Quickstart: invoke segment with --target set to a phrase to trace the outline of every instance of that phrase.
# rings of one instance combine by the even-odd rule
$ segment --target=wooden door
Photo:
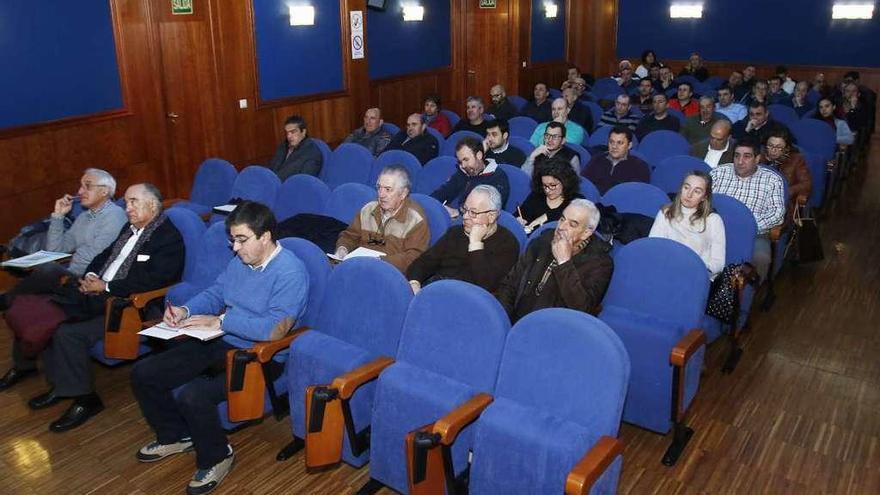
[[[485,9],[479,7],[480,2],[476,0],[466,1],[464,46],[465,78],[464,86],[467,94],[480,96],[487,101],[490,88],[495,84],[504,84],[508,94],[517,94],[518,70],[516,63],[518,51],[518,40],[516,30],[518,19],[518,9],[517,0],[497,0],[495,8]]]
[[[172,14],[172,2],[168,0],[151,0],[152,13],[159,42],[160,68],[166,126],[170,147],[168,184],[173,184],[173,191],[167,191],[166,195],[188,196],[197,167],[205,159],[214,156],[223,156],[222,133],[218,110],[220,106],[217,68],[214,56],[215,49],[211,26],[211,2],[207,0],[193,0],[193,14],[179,15]]]

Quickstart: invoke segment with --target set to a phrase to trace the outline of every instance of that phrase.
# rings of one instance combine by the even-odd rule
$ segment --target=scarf
[[[154,232],[166,219],[166,215],[162,213],[145,226],[143,231],[132,250],[123,262],[115,275],[114,279],[119,280],[127,277],[129,270],[135,259],[142,245],[146,243]],[[111,254],[107,259],[99,274],[101,277],[110,266],[118,257],[127,241],[134,233],[129,227],[118,237],[113,246]]]

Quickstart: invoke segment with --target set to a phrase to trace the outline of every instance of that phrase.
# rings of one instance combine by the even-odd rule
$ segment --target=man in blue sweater
[[[206,341],[188,339],[163,352],[136,363],[132,371],[132,387],[146,420],[156,433],[156,440],[142,447],[135,456],[142,462],[154,462],[171,455],[196,449],[197,469],[187,488],[187,494],[194,495],[208,493],[219,485],[232,468],[234,455],[221,424],[216,405],[226,399],[226,355],[228,350],[251,347],[255,342],[281,339],[294,327],[306,310],[309,280],[305,266],[294,254],[280,246],[274,238],[276,220],[267,206],[245,200],[226,219],[230,244],[237,255],[212,285],[180,307],[168,305],[164,317],[165,323],[173,327],[204,327],[224,330],[223,338]],[[182,385],[182,389],[176,398],[171,392]]]
[[[462,204],[473,188],[481,184],[486,184],[495,187],[502,196],[502,204],[506,204],[510,191],[509,180],[503,169],[492,159],[485,159],[483,145],[481,141],[471,137],[464,137],[456,145],[456,157],[459,163],[459,168],[448,180],[430,195],[443,203],[451,217],[456,218],[459,214],[458,207]]]

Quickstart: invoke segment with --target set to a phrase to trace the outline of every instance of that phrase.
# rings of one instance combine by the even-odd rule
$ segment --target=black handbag
[[[726,266],[711,283],[706,309],[706,314],[715,318],[724,323],[731,324],[734,322],[738,308],[738,292],[735,286],[734,281],[740,269],[740,265],[731,263]]]
[[[788,247],[790,259],[802,263],[810,263],[824,260],[824,253],[821,242],[821,238],[818,229],[815,218],[802,216],[800,212],[800,208],[795,208],[793,220],[795,227]]]

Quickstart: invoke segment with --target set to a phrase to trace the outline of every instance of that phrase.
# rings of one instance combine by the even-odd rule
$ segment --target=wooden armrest
[[[251,351],[255,353],[259,362],[266,363],[272,359],[278,352],[288,347],[293,340],[301,335],[310,328],[306,327],[300,327],[293,330],[285,336],[280,339],[272,341],[259,342],[253,345]]]
[[[684,337],[680,340],[672,350],[670,356],[670,363],[674,366],[683,367],[700,346],[705,344],[707,340],[705,332],[700,329],[693,329]]]
[[[162,201],[162,205],[164,209],[170,208],[179,202],[185,201],[185,199],[183,198],[169,198]]]
[[[782,227],[780,224],[779,226],[773,227],[769,232],[769,237],[772,243],[773,242],[778,242],[781,236],[782,231]]]
[[[381,357],[373,361],[359,367],[334,379],[331,386],[338,391],[340,399],[345,400],[349,399],[361,385],[377,378],[380,373],[386,368],[394,363],[394,359],[389,357]]]
[[[623,453],[624,445],[622,441],[604,435],[581,459],[571,470],[566,479],[565,490],[565,495],[584,495],[588,494],[593,485],[617,457]]]
[[[131,294],[129,298],[134,306],[138,309],[143,309],[147,303],[159,297],[161,297],[167,294],[169,286],[154,290],[140,293]]]
[[[434,423],[433,432],[440,434],[440,443],[451,446],[462,429],[472,422],[491,404],[494,399],[490,394],[484,393],[479,393]]]

